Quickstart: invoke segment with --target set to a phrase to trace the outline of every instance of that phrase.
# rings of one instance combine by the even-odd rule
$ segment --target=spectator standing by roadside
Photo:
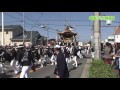
[[[118,75],[119,73],[119,78],[120,76],[120,44],[119,46],[118,44],[117,49],[115,56],[116,64],[117,68],[119,71]]]
[[[111,50],[110,45],[107,41],[105,48],[105,55],[104,56],[106,65],[107,64],[111,64]]]
[[[64,54],[61,52],[61,47],[58,45],[55,46],[55,51],[57,55],[57,63],[54,73],[56,76],[56,78],[68,78],[69,77],[69,73],[67,65]]]

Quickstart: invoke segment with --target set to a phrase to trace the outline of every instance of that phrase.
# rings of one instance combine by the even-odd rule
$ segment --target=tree
[[[87,43],[91,45],[91,41],[90,41]]]

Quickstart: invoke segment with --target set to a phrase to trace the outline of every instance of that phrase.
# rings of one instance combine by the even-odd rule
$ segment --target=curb
[[[90,64],[92,61],[92,59],[87,59],[86,63],[83,70],[80,78],[90,78],[88,77]]]

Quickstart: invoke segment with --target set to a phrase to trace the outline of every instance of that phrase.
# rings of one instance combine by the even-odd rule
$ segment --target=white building
[[[83,42],[79,42],[78,44],[79,46],[83,46]]]
[[[120,26],[116,26],[118,27],[115,27],[114,35],[115,43],[120,43]]]

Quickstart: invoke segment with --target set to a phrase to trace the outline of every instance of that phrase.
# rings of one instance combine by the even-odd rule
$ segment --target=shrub
[[[89,70],[89,78],[117,78],[117,74],[114,72],[113,71],[110,65],[104,63],[103,60],[93,60],[93,62],[92,62],[90,67]]]

